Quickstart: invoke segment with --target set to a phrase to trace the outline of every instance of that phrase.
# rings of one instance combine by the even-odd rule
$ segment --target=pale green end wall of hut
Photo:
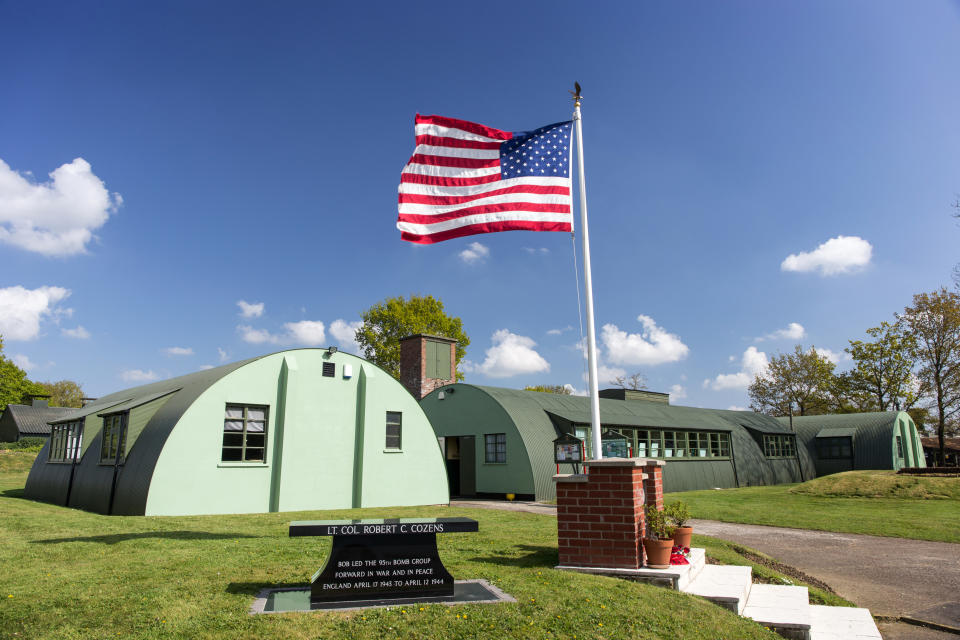
[[[443,461],[435,435],[418,403],[401,385],[382,370],[352,355],[313,349],[277,353],[242,366],[214,383],[188,408],[167,437],[154,469],[146,504],[146,515],[233,513],[437,504],[449,501]],[[224,411],[227,403],[268,406],[267,463],[221,463]],[[386,411],[399,411],[403,417],[401,451],[385,450]],[[336,364],[336,376],[327,378],[321,375],[324,361]],[[352,367],[353,375],[346,379],[343,374],[344,364]]]

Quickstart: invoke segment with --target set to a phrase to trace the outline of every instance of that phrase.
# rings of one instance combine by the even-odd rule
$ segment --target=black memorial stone
[[[335,520],[291,522],[289,530],[290,537],[311,536],[333,536],[331,553],[323,567],[311,578],[311,603],[361,601],[406,598],[454,598],[454,580],[440,560],[436,544],[437,533],[478,532],[478,524],[474,519],[458,518]]]

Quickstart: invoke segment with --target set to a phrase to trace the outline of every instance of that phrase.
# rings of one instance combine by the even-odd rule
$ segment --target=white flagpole
[[[598,382],[592,284],[585,188],[584,165],[580,103],[581,99],[579,84],[576,84],[576,92],[574,96],[575,108],[573,118],[575,126],[578,166],[581,221],[581,233],[583,245],[583,254],[587,324],[588,378],[591,408],[591,419],[593,447],[593,459],[602,459],[601,427],[599,409]]]

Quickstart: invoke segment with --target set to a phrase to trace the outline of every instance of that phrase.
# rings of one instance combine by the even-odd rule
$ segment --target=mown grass
[[[778,636],[703,600],[675,592],[621,580],[553,570],[557,560],[555,518],[536,514],[434,507],[196,517],[108,517],[25,500],[21,493],[31,455],[17,453],[0,455],[0,576],[0,638],[248,638],[267,639],[518,638],[557,639],[670,638],[699,639],[734,638],[775,640]],[[423,516],[470,516],[480,522],[479,533],[438,535],[441,556],[451,573],[458,578],[485,578],[518,599],[516,604],[405,607],[345,613],[296,613],[248,616],[256,592],[267,586],[306,584],[329,550],[329,538],[289,538],[286,530],[291,519]]]
[[[960,479],[896,476],[893,472],[871,471],[855,471],[823,477],[801,484],[687,492],[666,495],[667,503],[676,498],[687,502],[694,517],[731,522],[948,542],[960,543]]]

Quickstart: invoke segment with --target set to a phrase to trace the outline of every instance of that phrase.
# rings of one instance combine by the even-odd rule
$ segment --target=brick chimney
[[[425,334],[417,334],[401,339],[400,382],[419,400],[438,387],[454,383],[456,379],[456,341],[445,337]]]

